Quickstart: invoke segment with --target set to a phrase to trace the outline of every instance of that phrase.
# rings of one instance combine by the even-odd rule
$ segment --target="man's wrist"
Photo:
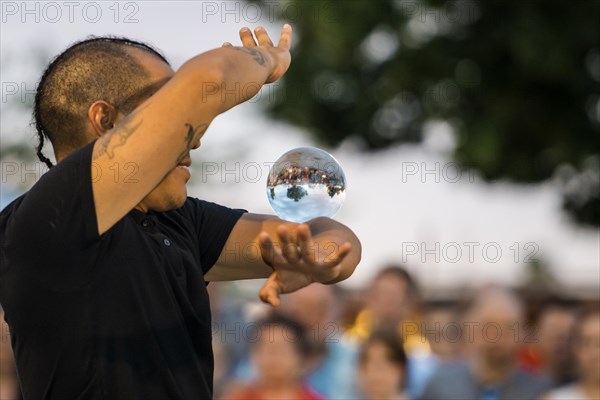
[[[272,82],[271,77],[275,75],[276,62],[275,58],[271,52],[267,49],[263,47],[257,47],[254,49],[256,49],[262,54],[265,64],[265,66],[268,72],[268,75],[266,81],[267,83]]]

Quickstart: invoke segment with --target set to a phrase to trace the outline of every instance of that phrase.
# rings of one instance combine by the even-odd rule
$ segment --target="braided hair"
[[[50,168],[54,167],[51,160],[44,155],[42,151],[46,139],[52,143],[55,149],[60,148],[76,149],[85,144],[84,134],[86,109],[95,101],[101,99],[114,104],[120,104],[123,110],[127,112],[134,108],[132,104],[121,104],[147,82],[148,73],[126,49],[135,48],[146,52],[169,64],[167,60],[159,51],[148,44],[122,37],[108,36],[91,36],[86,39],[73,44],[53,59],[42,74],[35,95],[32,124],[37,131],[38,141],[36,152],[38,158]]]

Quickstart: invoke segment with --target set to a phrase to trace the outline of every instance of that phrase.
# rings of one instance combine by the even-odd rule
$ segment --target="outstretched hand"
[[[327,283],[336,279],[340,275],[341,263],[352,250],[352,245],[348,242],[344,242],[341,246],[333,242],[314,241],[308,225],[302,224],[297,226],[295,232],[291,232],[285,225],[278,226],[277,233],[280,243],[275,243],[269,234],[262,232],[258,238],[262,257],[266,264],[273,268],[273,272],[258,293],[261,300],[276,307],[280,304],[280,294],[293,292],[314,282]]]
[[[291,45],[292,29],[289,24],[285,24],[282,29],[279,41],[275,47],[264,27],[260,26],[254,29],[254,35],[248,27],[244,27],[240,29],[239,34],[244,49],[250,49],[257,48],[263,51],[269,57],[272,62],[272,71],[265,83],[271,83],[276,81],[282,77],[289,68],[291,61],[290,49]],[[231,43],[225,42],[221,47],[233,47]]]

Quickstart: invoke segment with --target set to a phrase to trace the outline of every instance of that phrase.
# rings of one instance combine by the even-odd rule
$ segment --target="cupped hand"
[[[284,224],[277,228],[280,243],[275,243],[269,234],[264,232],[259,235],[259,241],[262,259],[274,270],[259,292],[259,296],[261,300],[274,306],[278,306],[280,302],[279,295],[295,291],[314,282],[327,283],[333,281],[339,276],[342,262],[352,249],[352,245],[348,242],[341,245],[332,242],[314,241],[309,228],[305,223],[297,226],[294,235]]]

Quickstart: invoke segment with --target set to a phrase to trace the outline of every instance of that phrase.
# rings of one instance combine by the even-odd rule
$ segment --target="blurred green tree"
[[[456,140],[452,156],[464,166],[477,169],[487,181],[506,179],[522,183],[538,182],[551,179],[561,185],[565,207],[578,223],[600,226],[600,173],[599,169],[600,131],[600,0],[566,2],[561,0],[460,0],[456,1],[418,0],[268,1],[254,1],[294,26],[297,41],[290,70],[278,85],[276,99],[265,103],[270,116],[307,128],[325,145],[336,145],[348,138],[356,138],[368,150],[378,150],[397,143],[416,142],[422,140],[424,124],[432,120],[444,120],[452,126]]]
[[[305,189],[300,186],[297,186],[293,185],[293,186],[287,189],[287,197],[294,200],[296,202],[297,202],[302,198],[307,195],[308,195],[308,193]]]

